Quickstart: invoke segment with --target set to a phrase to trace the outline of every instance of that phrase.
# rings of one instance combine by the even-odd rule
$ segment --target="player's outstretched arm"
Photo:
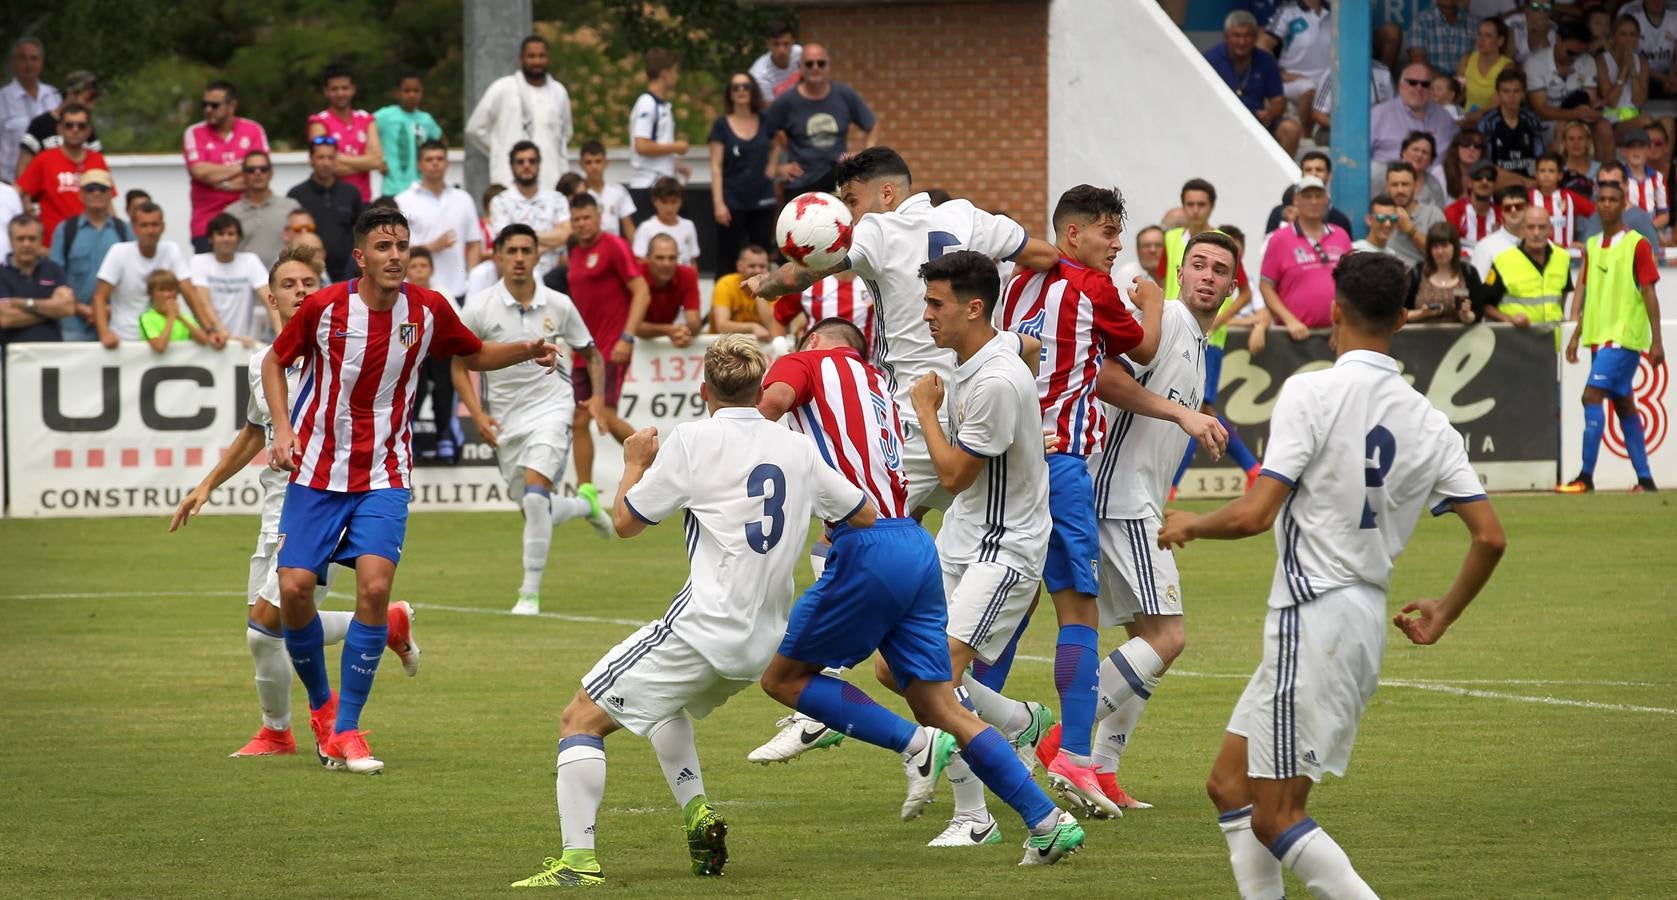
[[[1489,581],[1506,548],[1506,535],[1488,499],[1453,504],[1454,511],[1460,516],[1469,531],[1471,543],[1458,575],[1443,598],[1418,600],[1407,605],[1393,618],[1393,622],[1414,644],[1425,645],[1436,643]]]
[[[558,346],[538,338],[515,343],[499,342],[485,342],[476,354],[454,357],[464,362],[467,368],[476,371],[486,371],[500,369],[526,361],[533,361],[551,370],[557,363]]]
[[[199,513],[213,491],[250,463],[263,448],[264,436],[263,429],[247,422],[216,466],[182,500],[175,510],[168,529],[171,534]]]
[[[1213,461],[1220,459],[1226,447],[1228,435],[1221,423],[1214,417],[1172,402],[1142,387],[1123,365],[1110,357],[1105,360],[1097,377],[1097,395],[1102,401],[1129,412],[1175,423],[1192,438],[1205,447]]]
[[[1292,489],[1280,480],[1270,477],[1260,477],[1251,490],[1241,497],[1210,513],[1202,516],[1180,510],[1168,510],[1158,538],[1159,545],[1163,550],[1182,546],[1195,539],[1239,539],[1262,533],[1269,530]]]
[[[613,512],[613,522],[617,534],[623,538],[634,537],[646,529],[648,523],[632,512],[626,498],[628,493],[644,476],[655,460],[659,446],[657,428],[648,426],[632,434],[623,442],[624,472],[619,481]]]
[[[800,294],[807,288],[826,277],[844,270],[845,262],[826,270],[816,271],[794,262],[786,262],[774,271],[753,276],[742,283],[742,289],[754,296],[770,300],[789,294]]]

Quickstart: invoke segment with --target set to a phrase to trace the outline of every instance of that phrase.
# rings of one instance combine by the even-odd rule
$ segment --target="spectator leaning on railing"
[[[60,222],[52,236],[51,260],[66,272],[66,282],[72,291],[76,305],[75,314],[60,319],[58,324],[64,341],[90,341],[99,338],[93,324],[93,297],[98,284],[97,275],[107,254],[115,245],[132,239],[132,234],[126,223],[113,215],[114,189],[108,170],[91,169],[82,173],[80,183],[83,209],[80,215]]]
[[[75,316],[75,297],[66,283],[64,270],[46,257],[41,221],[29,215],[18,215],[7,221],[6,226],[12,250],[9,257],[0,266],[0,346],[25,342],[56,342],[61,340],[60,320]]]
[[[1293,340],[1308,338],[1310,329],[1329,327],[1334,290],[1333,270],[1343,256],[1351,252],[1351,241],[1348,233],[1325,222],[1328,199],[1326,188],[1319,178],[1304,175],[1297,186],[1294,201],[1299,216],[1290,227],[1280,229],[1270,236],[1261,267],[1260,291],[1272,319],[1287,330]]]
[[[166,270],[174,274],[179,282],[190,282],[190,266],[178,244],[160,240],[164,230],[164,216],[161,208],[148,201],[136,206],[130,223],[136,240],[117,244],[107,253],[97,273],[98,282],[93,299],[94,321],[100,342],[108,349],[117,349],[120,341],[140,339],[139,318],[151,306],[146,280],[155,271]],[[225,344],[224,335],[216,346]],[[196,302],[188,293],[189,304]]]
[[[710,331],[714,333],[750,333],[760,340],[767,340],[772,336],[769,328],[761,321],[757,298],[740,288],[743,280],[768,271],[768,257],[764,248],[757,245],[750,245],[741,249],[737,255],[735,270],[717,279],[714,284],[711,307]]]
[[[1520,243],[1497,254],[1490,273],[1484,280],[1487,317],[1499,321],[1510,322],[1521,328],[1542,324],[1556,329],[1565,318],[1565,297],[1572,292],[1571,258],[1566,248],[1550,240],[1551,224],[1549,214],[1537,205],[1527,207],[1519,222]],[[1558,330],[1555,339],[1557,350],[1560,345]]]
[[[666,233],[652,237],[646,253],[645,273],[650,291],[650,299],[645,315],[636,331],[637,339],[666,337],[677,347],[686,347],[701,330],[700,301],[697,272],[693,267],[679,262],[679,253],[675,239]]]
[[[1477,273],[1462,260],[1460,237],[1447,222],[1432,226],[1426,236],[1426,260],[1412,271],[1408,298],[1409,322],[1430,321],[1471,323],[1480,317],[1479,307],[1483,302],[1483,292]]]

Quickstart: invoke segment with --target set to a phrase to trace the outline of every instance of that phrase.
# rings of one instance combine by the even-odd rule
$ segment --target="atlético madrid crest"
[[[400,323],[398,337],[400,342],[404,348],[411,348],[417,340],[418,331],[418,327],[417,323],[410,322]]]

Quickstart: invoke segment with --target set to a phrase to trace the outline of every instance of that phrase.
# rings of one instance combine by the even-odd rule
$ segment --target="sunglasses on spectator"
[[[1528,204],[1521,202],[1514,202],[1512,203],[1504,203],[1501,208],[1505,212],[1515,213],[1523,211]]]
[[[87,185],[82,185],[80,189],[86,192],[111,192],[111,187],[101,184],[89,184]]]
[[[1403,82],[1407,85],[1412,87],[1423,88],[1429,87],[1430,81],[1426,79],[1414,79],[1404,78]]]
[[[1497,176],[1493,173],[1483,173],[1471,176],[1470,180],[1475,182],[1480,181],[1489,181],[1494,182]]]
[[[1385,224],[1394,224],[1400,219],[1396,214],[1378,214],[1371,216],[1376,223]]]
[[[217,109],[224,105],[224,101],[212,101],[207,99],[202,101],[202,107],[207,110]]]
[[[1526,4],[1528,8],[1535,11],[1552,11],[1554,4],[1550,2],[1542,2],[1542,0],[1532,0]]]
[[[516,166],[534,166],[539,165],[539,159],[534,157],[527,157],[525,158],[518,158],[513,160],[512,164]]]
[[[752,83],[742,82],[737,82],[729,84],[729,91],[750,91],[752,87]]]
[[[258,166],[247,166],[243,167],[242,171],[247,174],[271,173],[272,169],[271,165],[262,165]]]
[[[330,145],[335,146],[339,143],[337,138],[331,135],[319,135],[310,139],[310,146]]]
[[[316,226],[312,223],[302,223],[294,226],[289,226],[290,230],[294,232],[307,232],[311,233],[316,231]]]
[[[823,59],[813,59],[809,60],[804,60],[802,64],[804,68],[826,68],[828,65],[828,61]]]
[[[90,123],[86,121],[62,121],[59,126],[67,130],[86,130],[90,128]]]

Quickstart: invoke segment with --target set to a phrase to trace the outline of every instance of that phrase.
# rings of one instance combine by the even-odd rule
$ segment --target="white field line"
[[[1605,680],[1489,679],[1454,679],[1438,680],[1382,679],[1380,686],[1428,691],[1478,699],[1492,699],[1564,707],[1677,716],[1677,709],[1661,707],[1606,703],[1549,696],[1534,696],[1469,688],[1459,685],[1532,686],[1549,685],[1630,687],[1660,687],[1665,685],[1649,682]],[[0,600],[39,600],[178,597],[245,597],[244,592],[222,591],[126,591],[122,592],[92,592],[13,594],[0,595]],[[648,620],[589,616],[543,612],[528,618],[543,618],[569,622],[631,626],[643,625]],[[510,610],[415,603],[414,609],[444,612],[511,616]],[[1247,680],[1250,674],[1228,673],[1210,673],[1176,669],[1168,673],[1182,677],[1227,680]],[[1018,654],[1017,660],[1052,664],[1052,658]]]

